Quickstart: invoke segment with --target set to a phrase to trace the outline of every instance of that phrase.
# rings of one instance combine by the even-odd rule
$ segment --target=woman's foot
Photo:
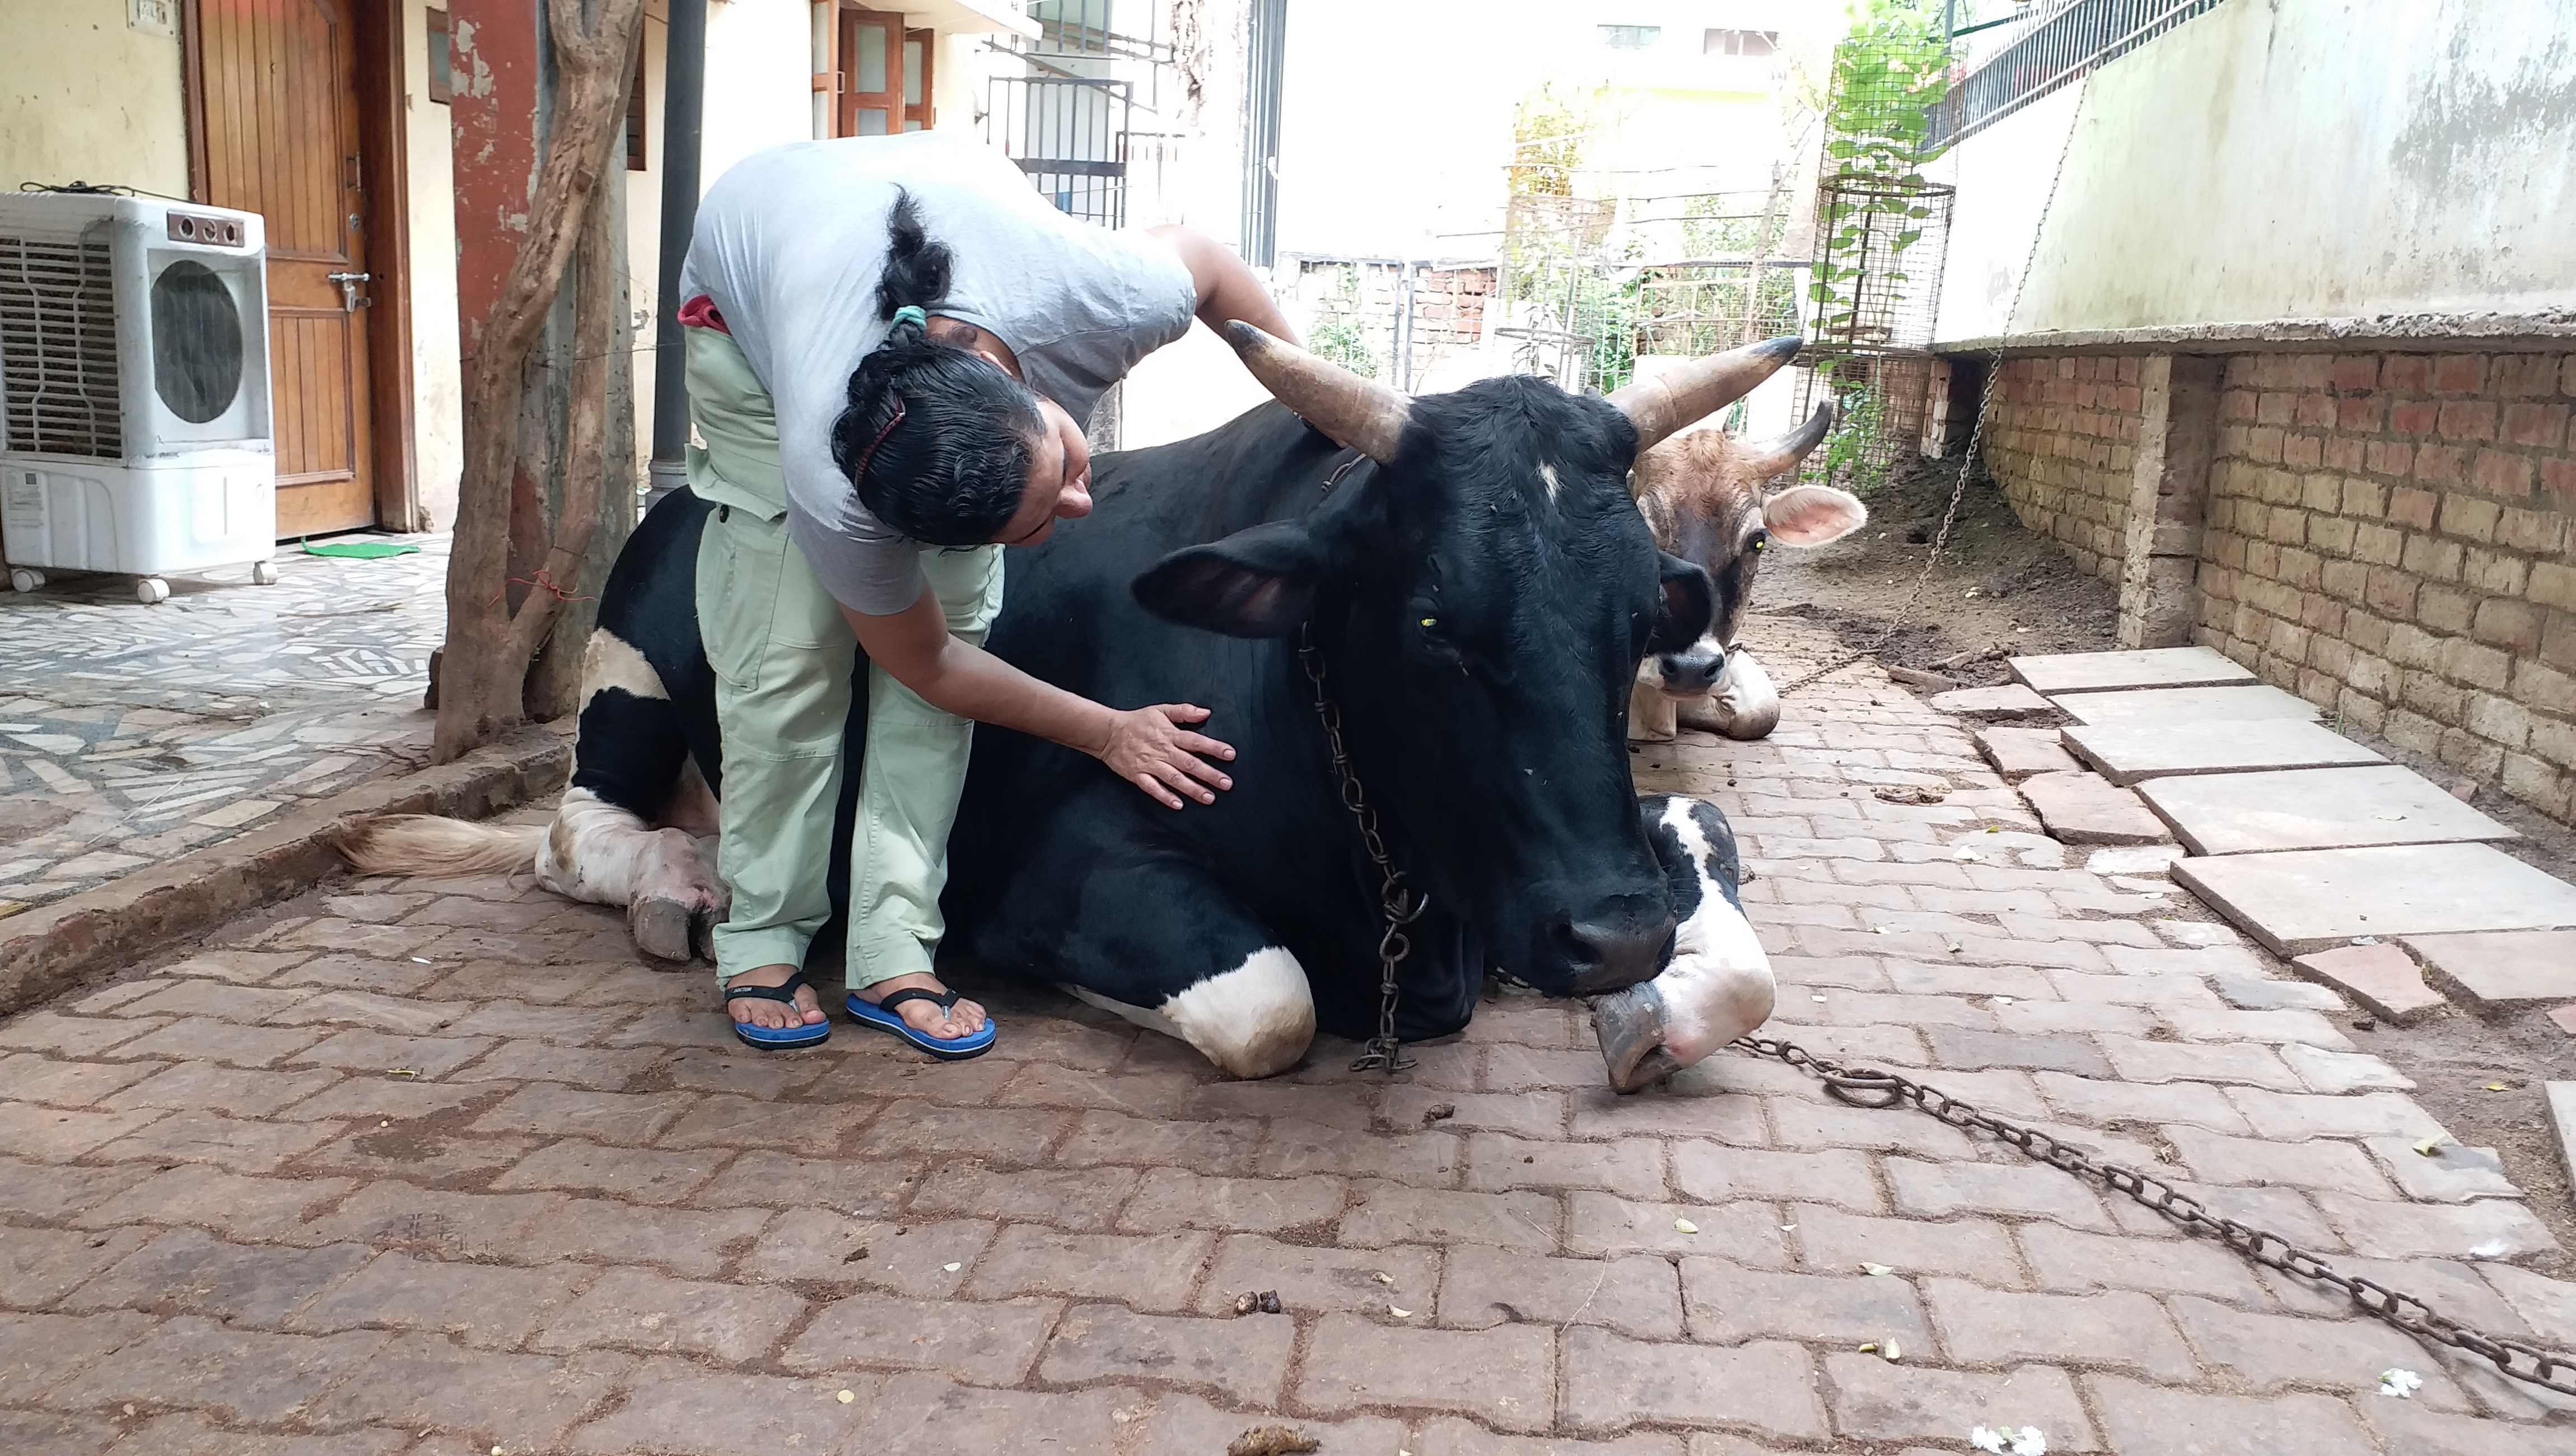
[[[960,999],[944,1011],[936,1001],[916,998],[899,1003],[892,1012],[918,1033],[941,1040],[955,1040],[974,1035],[988,1024],[985,1009],[972,1000]],[[911,988],[944,995],[948,989],[932,974],[908,974],[877,982],[850,994],[873,1005],[882,1003],[886,996]]]
[[[795,991],[796,1003],[794,1009],[779,1001],[753,997],[730,997],[727,1002],[727,1011],[735,1023],[773,1030],[784,1030],[823,1023],[827,1018],[812,987],[803,985]],[[726,980],[727,989],[739,986],[780,987],[798,972],[796,966],[777,963],[740,972]]]

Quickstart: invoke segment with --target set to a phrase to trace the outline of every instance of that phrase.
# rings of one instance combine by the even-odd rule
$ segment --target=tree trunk
[[[623,325],[605,173],[620,138],[644,0],[592,0],[599,13],[585,26],[582,0],[548,0],[548,18],[558,77],[553,121],[521,244],[479,338],[464,403],[464,463],[447,591],[448,627],[440,674],[434,760],[448,762],[526,720],[528,666],[581,586],[583,561],[602,515],[611,357]],[[571,380],[564,439],[563,501],[550,529],[539,519],[519,522],[519,557],[538,555],[542,566],[525,578],[511,576],[514,489],[524,468],[521,428],[523,394],[531,360],[576,253],[580,255],[575,298]]]

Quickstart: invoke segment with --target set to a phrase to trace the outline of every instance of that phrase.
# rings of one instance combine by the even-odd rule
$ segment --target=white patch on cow
[[[1772,1011],[1776,990],[1774,974],[1753,927],[1710,876],[1713,848],[1691,815],[1695,801],[1677,796],[1667,803],[1660,823],[1675,837],[1698,872],[1700,895],[1696,910],[1676,929],[1674,958],[1652,983],[1668,1009],[1663,1049],[1681,1065],[1690,1066],[1763,1023]]]
[[[589,903],[626,907],[649,878],[687,877],[698,866],[695,840],[683,831],[654,829],[641,818],[602,799],[592,790],[577,787],[566,790],[536,859],[539,881],[552,891]]]
[[[1138,1025],[1182,1039],[1231,1076],[1248,1079],[1269,1077],[1297,1065],[1312,1041],[1316,1027],[1312,993],[1300,962],[1285,948],[1268,947],[1253,953],[1241,965],[1196,983],[1167,999],[1158,1009],[1150,1010],[1117,1001],[1080,987],[1066,986],[1076,997]]]
[[[1560,477],[1552,463],[1541,462],[1538,467],[1538,472],[1546,488],[1549,500],[1555,501],[1561,489]]]
[[[586,708],[592,696],[607,688],[620,688],[640,698],[667,700],[668,693],[660,677],[640,651],[605,628],[595,628],[585,646],[582,675],[582,705]]]
[[[1750,653],[1740,648],[1730,651],[1718,681],[1707,696],[1682,703],[1678,716],[1681,725],[1740,740],[1755,740],[1765,737],[1777,724],[1781,710],[1780,698],[1766,671]]]
[[[1677,701],[1663,691],[1659,659],[1651,656],[1642,661],[1632,689],[1628,735],[1629,741],[1650,743],[1671,742],[1677,735]]]

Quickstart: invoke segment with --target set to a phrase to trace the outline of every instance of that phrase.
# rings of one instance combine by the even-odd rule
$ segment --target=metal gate
[[[1000,146],[1019,166],[1039,192],[1065,213],[1112,228],[1123,226],[1126,218],[1127,139],[1133,104],[1131,83],[1118,80],[1043,75],[991,78],[985,126],[986,140]]]

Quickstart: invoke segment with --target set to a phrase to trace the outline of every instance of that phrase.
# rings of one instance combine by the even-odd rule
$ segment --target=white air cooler
[[[21,590],[43,581],[34,569],[131,573],[145,578],[140,595],[149,602],[168,595],[158,577],[250,563],[264,582],[277,528],[263,226],[256,213],[97,193],[0,193],[0,544]]]

